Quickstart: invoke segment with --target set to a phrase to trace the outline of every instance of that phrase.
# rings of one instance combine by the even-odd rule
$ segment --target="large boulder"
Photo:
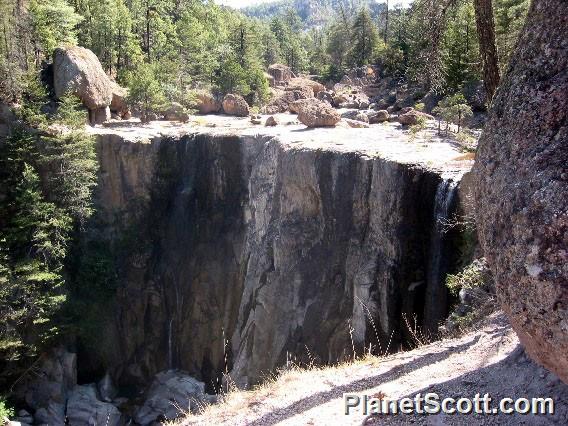
[[[385,110],[380,110],[376,111],[369,111],[367,114],[369,123],[372,124],[376,124],[385,122],[389,120],[389,113]]]
[[[318,82],[306,78],[300,77],[290,79],[288,86],[290,90],[297,90],[302,88],[307,87],[311,88],[316,97],[318,93],[325,90],[325,86]]]
[[[480,242],[495,278],[498,298],[527,352],[532,358],[557,374],[564,382],[568,383],[568,98],[568,34],[566,27],[568,4],[565,0],[535,0],[531,5],[524,28],[511,61],[492,104],[487,123],[480,139],[474,169],[476,214]]]
[[[330,104],[331,105],[333,105],[333,99],[334,93],[330,91],[321,91],[316,95],[317,99],[324,101]]]
[[[294,77],[294,73],[292,71],[288,66],[281,64],[273,64],[268,67],[268,73],[273,79],[273,84],[278,85],[285,83],[289,81]]]
[[[298,111],[298,120],[305,125],[309,127],[334,127],[341,119],[341,117],[337,111],[326,102],[315,99],[311,99],[297,102],[301,102],[297,105]]]
[[[314,97],[313,90],[309,87],[304,87],[299,89],[293,90],[286,90],[284,93],[270,101],[264,108],[263,106],[263,112],[266,114],[274,114],[286,112],[290,110],[290,105],[296,101],[302,99],[308,99]]]
[[[418,124],[421,119],[431,120],[435,118],[428,114],[415,110],[411,107],[406,107],[401,110],[398,118],[398,122],[403,125],[414,125]]]
[[[121,422],[121,414],[117,408],[112,404],[100,401],[97,396],[97,388],[95,384],[76,386],[72,391],[68,400],[66,413],[69,424],[75,426],[86,426],[97,425],[118,426]]]
[[[246,101],[242,96],[234,94],[227,94],[224,98],[222,103],[223,109],[226,114],[231,115],[242,117],[246,117],[250,114],[250,110],[249,106]]]
[[[103,69],[96,55],[88,49],[76,46],[74,47],[58,48],[54,50],[53,62],[54,88],[56,97],[60,98],[67,93],[72,93],[79,97],[84,105],[91,110],[107,107],[111,104],[113,96],[113,86],[112,82]]]
[[[309,98],[305,99],[300,99],[294,102],[290,103],[289,108],[290,113],[299,114],[301,108],[308,105],[312,105],[316,106],[320,105],[323,102],[315,98]]]
[[[134,419],[138,425],[149,425],[159,419],[173,420],[181,415],[185,412],[189,412],[195,405],[209,400],[209,396],[205,394],[205,384],[182,372],[174,370],[169,370],[156,375],[150,387],[146,393],[146,398],[144,404],[135,412]]]
[[[216,96],[209,92],[204,90],[200,90],[195,93],[196,99],[196,108],[200,114],[212,114],[220,112],[222,108],[222,103],[218,100]]]

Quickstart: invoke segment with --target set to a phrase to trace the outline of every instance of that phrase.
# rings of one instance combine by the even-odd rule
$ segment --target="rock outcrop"
[[[222,103],[224,114],[231,115],[241,117],[245,117],[250,114],[250,110],[249,106],[246,101],[242,96],[234,94],[227,94],[224,98]]]
[[[300,361],[330,362],[352,357],[352,340],[359,354],[371,344],[377,351],[397,347],[405,340],[402,315],[427,315],[429,322],[436,323],[448,312],[442,298],[425,314],[423,302],[427,292],[432,297],[445,289],[442,278],[445,265],[434,263],[447,255],[430,255],[431,250],[448,250],[439,238],[432,244],[438,188],[444,181],[436,171],[352,151],[342,152],[321,146],[313,150],[269,136],[237,136],[226,134],[201,134],[173,137],[157,137],[145,143],[129,142],[114,134],[99,135],[98,147],[101,164],[100,198],[101,216],[109,235],[129,234],[130,241],[121,252],[120,285],[115,298],[115,310],[100,338],[100,347],[118,348],[105,358],[118,385],[146,385],[159,370],[182,369],[204,383],[209,392],[219,385],[225,370],[241,387],[259,382],[266,374],[292,357]],[[294,132],[309,137],[332,130],[316,129],[311,132]],[[348,129],[345,136],[365,129]]]
[[[568,2],[560,0],[537,0],[532,3],[525,26],[512,59],[494,100],[486,126],[480,139],[475,168],[476,188],[476,212],[481,244],[495,277],[497,293],[502,306],[530,356],[557,374],[568,384],[568,113],[568,35],[567,30]]]

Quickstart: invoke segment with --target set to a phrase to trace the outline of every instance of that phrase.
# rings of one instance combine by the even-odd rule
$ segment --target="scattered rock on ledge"
[[[357,120],[345,118],[342,120],[344,121],[352,128],[368,128],[369,126],[369,124],[365,122]]]
[[[321,101],[314,99],[309,102],[305,101],[297,105],[298,111],[298,120],[305,125],[309,127],[334,127],[341,119],[341,117],[337,111],[326,102]]]
[[[428,114],[423,113],[414,109],[410,107],[402,109],[399,114],[398,119],[399,123],[403,125],[413,125],[417,124],[420,118],[422,117],[426,119],[434,119],[434,117]]]
[[[277,126],[278,123],[275,117],[274,116],[270,116],[266,119],[265,126],[270,127]]]
[[[376,124],[385,122],[389,120],[389,113],[385,110],[379,110],[377,111],[372,111],[368,113],[367,114],[368,120],[370,124]]]
[[[363,112],[358,110],[351,110],[344,112],[341,116],[342,118],[352,120],[359,121],[357,122],[369,123],[369,119],[367,115]]]

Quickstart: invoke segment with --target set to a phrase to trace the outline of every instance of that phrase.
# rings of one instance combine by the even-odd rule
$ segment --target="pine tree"
[[[367,8],[362,8],[356,17],[352,27],[353,43],[350,55],[351,59],[351,65],[360,66],[373,62],[379,41],[378,31],[372,20],[369,12]]]

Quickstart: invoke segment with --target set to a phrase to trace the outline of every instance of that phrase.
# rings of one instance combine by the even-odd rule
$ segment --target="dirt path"
[[[568,425],[568,388],[553,375],[529,360],[520,346],[517,338],[502,314],[495,314],[486,321],[483,327],[460,338],[442,341],[407,352],[384,358],[370,358],[341,366],[319,369],[286,371],[278,379],[254,391],[231,393],[223,404],[210,407],[204,413],[186,418],[181,425],[326,425],[379,424],[470,425],[519,424],[534,425],[549,424]],[[391,416],[379,418],[367,418],[360,412],[345,416],[343,394],[351,392],[364,393],[372,396],[381,393],[392,400],[419,393],[436,392],[442,397],[474,397],[476,393],[488,393],[495,399],[506,397],[516,398],[549,397],[555,399],[555,416],[511,415],[476,415],[462,416],[442,415]]]

